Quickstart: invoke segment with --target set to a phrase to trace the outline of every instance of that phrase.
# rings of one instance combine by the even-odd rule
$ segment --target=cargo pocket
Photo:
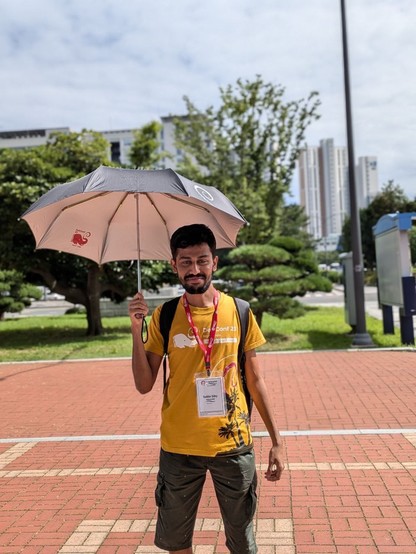
[[[247,495],[247,515],[249,520],[252,520],[255,514],[257,507],[257,492],[256,494],[257,486],[257,474],[255,473]]]
[[[155,498],[156,506],[159,508],[163,506],[163,500],[165,487],[165,483],[163,474],[158,473],[157,478],[157,483],[155,491]]]

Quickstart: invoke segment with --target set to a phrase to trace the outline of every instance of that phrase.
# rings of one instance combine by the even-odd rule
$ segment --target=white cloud
[[[201,109],[218,102],[218,87],[260,74],[267,80],[285,86],[288,99],[306,97],[311,90],[319,90],[322,102],[321,117],[307,132],[307,142],[316,143],[322,138],[333,137],[339,145],[346,143],[340,12],[339,0],[212,0],[203,3],[198,0],[159,1],[73,0],[58,2],[51,0],[0,0],[1,99],[0,130],[69,126],[76,130],[86,127],[100,130],[136,127],[168,113],[183,113],[183,95],[189,96]],[[348,0],[347,13],[355,150],[356,156],[373,155],[378,156],[381,184],[393,178],[413,197],[416,193],[413,143],[416,127],[416,61],[416,35],[413,28],[416,20],[416,2],[412,0]]]

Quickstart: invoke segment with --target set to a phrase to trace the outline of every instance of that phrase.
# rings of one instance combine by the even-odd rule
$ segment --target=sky
[[[318,146],[320,139],[333,138],[337,146],[347,146],[340,0],[0,0],[0,131],[62,127],[77,131],[87,128],[99,131],[137,128],[160,116],[185,114],[184,95],[200,109],[219,105],[219,88],[260,75],[265,81],[284,86],[286,101],[306,98],[311,91],[319,91],[321,117],[307,129],[306,143]],[[400,185],[411,199],[416,196],[416,0],[345,0],[348,34],[353,130],[355,157],[370,155],[378,158],[379,187],[391,180]],[[292,192],[294,201],[299,200],[295,174]]]

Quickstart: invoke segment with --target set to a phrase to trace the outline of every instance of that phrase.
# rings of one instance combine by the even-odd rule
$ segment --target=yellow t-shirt
[[[251,445],[252,441],[246,401],[237,364],[240,332],[239,318],[233,299],[221,292],[218,308],[218,323],[211,358],[211,368],[214,375],[223,374],[227,403],[227,413],[223,416],[199,417],[198,410],[195,377],[205,373],[203,352],[194,337],[181,300],[180,300],[171,326],[168,349],[170,374],[163,401],[161,431],[161,443],[162,449],[169,452],[202,456],[213,456]],[[190,306],[193,321],[202,340],[207,343],[209,336],[214,307],[202,308]],[[149,327],[148,341],[145,346],[146,350],[163,356],[163,338],[160,332],[159,325],[161,305],[154,312]],[[265,343],[265,339],[250,309],[248,329],[244,347],[244,351],[252,350]]]

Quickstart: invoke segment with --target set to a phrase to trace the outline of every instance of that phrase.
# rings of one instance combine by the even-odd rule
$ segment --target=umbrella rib
[[[149,202],[153,207],[155,211],[158,215],[160,219],[163,223],[165,228],[168,241],[169,243],[170,239],[170,238],[166,220],[154,202],[152,198],[149,193],[143,193],[143,195],[147,198]],[[165,196],[170,197],[168,198],[176,199],[173,195],[165,194]]]
[[[168,240],[169,242],[170,240],[169,233],[166,220],[165,219],[160,211],[156,205],[153,201],[152,197],[148,194],[150,193],[145,193],[145,195],[148,199],[150,203],[153,207],[163,223],[165,228]],[[172,196],[170,195],[165,195],[170,197]]]
[[[40,248],[44,240],[55,223],[58,218],[60,217],[63,212],[81,204],[92,200],[98,197],[109,194],[108,192],[103,192],[87,198],[88,199],[83,199],[77,202],[75,202],[67,206],[65,206],[57,213],[49,224],[45,232],[43,232],[42,236],[37,245],[36,250]]]
[[[167,197],[171,198],[171,199],[184,204],[188,204],[190,203],[186,201],[188,200],[184,200],[176,195],[166,194]],[[210,210],[203,206],[201,206],[197,204],[192,204],[192,206],[198,209],[200,209],[208,213],[211,213]],[[186,198],[188,199],[191,197],[187,196]]]
[[[168,194],[165,196],[167,196],[173,200],[177,201],[184,204],[188,204],[189,203],[185,200],[174,195]],[[211,214],[210,210],[202,206],[193,203],[193,207],[200,209],[205,212],[209,214]],[[216,219],[216,222],[218,226],[223,232],[225,236],[228,236],[227,233],[223,227],[220,223],[218,219]]]
[[[100,261],[102,264],[102,258],[103,260],[105,250],[104,249],[108,237],[109,229],[114,218],[124,202],[130,193],[125,193],[125,194],[115,209],[111,217],[108,222],[106,233],[103,240],[102,249],[101,248],[102,253]],[[168,239],[169,241],[169,235],[167,227],[167,223],[161,212],[159,210],[148,193],[141,193],[147,197],[150,203],[154,208],[156,212],[159,216],[165,227]],[[140,257],[140,251],[138,251],[138,260]],[[171,197],[171,195],[165,195]],[[108,192],[104,194],[109,194]],[[140,194],[139,192],[135,194]]]
[[[62,212],[66,210],[82,204],[86,202],[90,202],[90,201],[100,197],[108,195],[113,193],[115,191],[104,191],[106,192],[101,192],[94,195],[88,197],[84,199],[80,199],[79,201],[71,203],[70,205],[64,207],[61,211]],[[85,193],[80,193],[83,194],[87,194]]]
[[[167,234],[169,241],[170,239],[168,230],[167,223],[165,219],[153,201],[150,195],[152,193],[144,193],[144,194],[152,205],[162,221],[163,221]],[[170,194],[163,194],[167,197],[173,200],[186,205],[189,203],[187,201],[174,195]],[[209,214],[211,214],[210,210],[202,206],[195,204],[192,206]],[[226,237],[227,235],[225,230],[218,220],[216,220],[217,225],[223,232]],[[159,193],[154,193],[157,194]],[[190,197],[185,197],[188,198]]]
[[[104,256],[105,250],[105,246],[107,242],[107,239],[109,231],[111,224],[120,208],[130,193],[126,192],[116,207],[108,221],[105,234],[102,243],[101,253],[100,264],[102,263],[102,260]],[[109,193],[103,193],[106,194],[111,194]]]

